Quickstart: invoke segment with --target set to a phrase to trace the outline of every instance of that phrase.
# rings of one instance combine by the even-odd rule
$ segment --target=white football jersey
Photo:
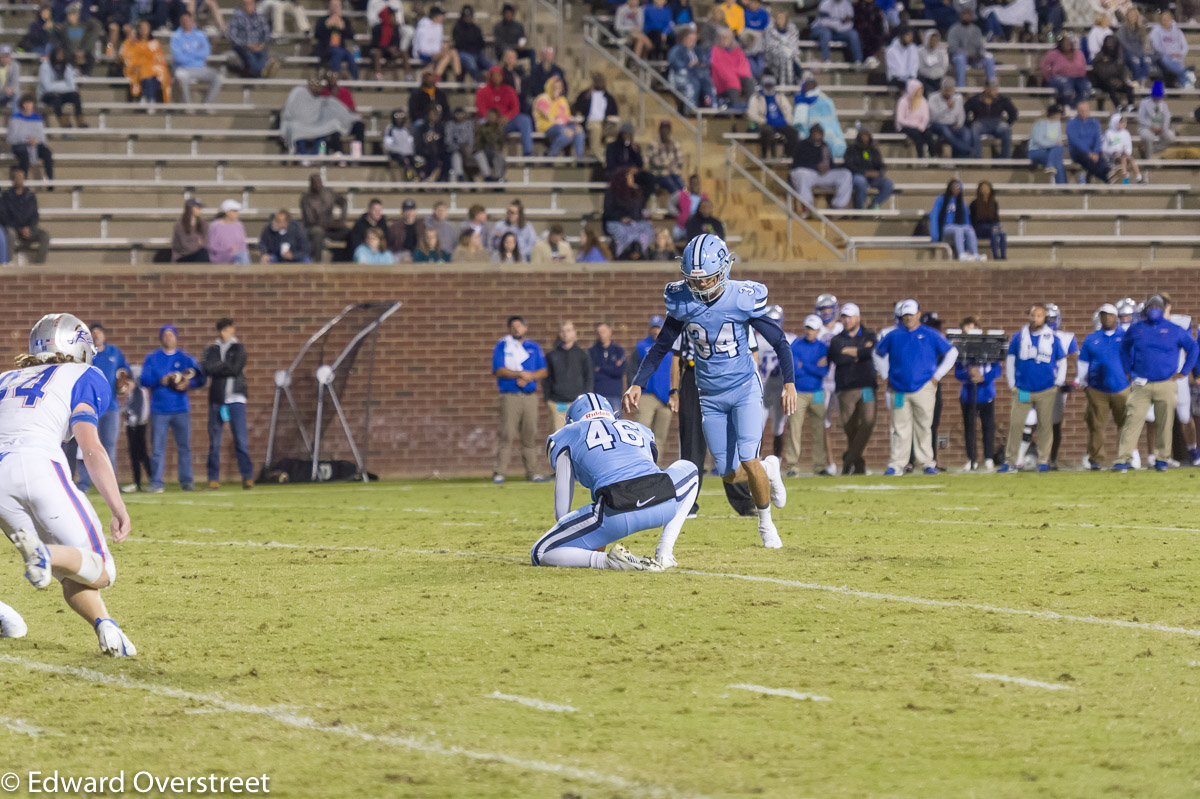
[[[90,405],[99,417],[107,410],[112,396],[112,389],[104,375],[95,367],[77,363],[37,365],[0,374],[0,453],[13,452],[39,453],[67,465],[62,443],[72,437],[70,420],[73,409],[82,402]]]

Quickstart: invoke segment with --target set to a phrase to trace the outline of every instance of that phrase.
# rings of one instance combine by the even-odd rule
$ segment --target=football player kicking
[[[677,564],[672,549],[699,491],[698,467],[683,459],[662,470],[656,466],[657,452],[651,430],[635,421],[616,419],[608,399],[590,392],[576,398],[567,411],[567,425],[548,438],[548,454],[556,475],[554,507],[557,524],[536,543],[530,552],[533,565],[607,569],[626,571],[661,571]],[[606,554],[604,547],[637,532],[660,527],[662,531],[655,558],[638,557],[618,543]],[[575,479],[592,493],[592,504],[570,511]]]
[[[92,480],[112,512],[111,531],[114,543],[121,543],[130,533],[130,520],[121,496],[113,468],[98,435],[98,419],[107,409],[114,393],[102,372],[90,365],[95,352],[89,330],[75,315],[53,313],[42,318],[30,333],[28,354],[17,357],[17,369],[0,374],[0,527],[23,556],[27,578],[37,589],[47,588],[55,577],[60,580],[66,603],[93,626],[103,654],[120,657],[136,655],[135,647],[109,615],[99,591],[113,584],[116,570],[98,518],[87,497],[73,485],[61,442],[75,437]],[[24,632],[19,615],[14,622],[0,615],[0,624],[7,638]]]
[[[622,402],[627,415],[637,408],[643,387],[679,334],[687,335],[696,352],[695,373],[700,396],[704,435],[715,462],[726,483],[746,478],[757,509],[759,533],[766,548],[783,546],[771,517],[771,503],[782,509],[787,499],[777,456],[758,460],[763,430],[763,389],[747,333],[751,326],[777,353],[783,382],[782,409],[787,416],[795,412],[797,401],[793,356],[780,325],[770,318],[766,287],[755,281],[730,281],[731,256],[724,240],[712,234],[703,234],[693,239],[684,249],[681,266],[684,279],[667,285],[664,292],[667,318],[655,342],[645,357]]]

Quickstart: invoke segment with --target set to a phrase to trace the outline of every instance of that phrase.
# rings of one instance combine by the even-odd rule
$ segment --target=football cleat
[[[94,626],[102,653],[114,657],[134,657],[137,653],[136,648],[113,619],[96,619]]]
[[[1013,473],[1017,472],[1017,469],[1008,463],[1004,463],[995,473],[1004,474]]]
[[[937,476],[939,472],[937,468],[933,466],[926,466],[923,471],[925,475]]]
[[[787,499],[787,490],[783,482],[779,457],[772,455],[762,459],[762,464],[768,478],[770,486],[770,502],[778,508],[785,507]]]
[[[773,549],[782,548],[783,545],[776,528],[773,522],[768,520],[760,520],[759,525],[759,531],[763,544],[764,548]]]
[[[34,532],[26,530],[18,530],[13,533],[11,540],[22,556],[26,566],[25,577],[36,589],[43,589],[49,586],[52,580],[52,574],[49,549]]]
[[[654,559],[660,566],[664,570],[677,566],[678,564],[677,560],[672,553],[661,553],[656,555]]]
[[[884,476],[898,476],[899,472],[893,467],[889,467],[884,471]]]
[[[0,638],[20,638],[25,636],[28,632],[28,628],[21,616],[15,610],[8,606],[0,602]]]
[[[1130,467],[1130,463],[1115,463],[1110,470],[1114,472],[1125,473],[1129,471]]]
[[[1154,467],[1156,471],[1167,471],[1170,467],[1169,461],[1159,460],[1155,462]]]
[[[1050,467],[1048,463],[1042,463],[1037,465],[1037,471],[1041,473],[1046,473],[1051,471]]]
[[[622,571],[650,571],[659,572],[664,569],[657,561],[635,555],[622,545],[617,544],[607,553],[607,568]]]

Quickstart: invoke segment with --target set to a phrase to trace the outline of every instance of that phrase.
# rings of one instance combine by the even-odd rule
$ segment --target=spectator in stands
[[[483,205],[475,203],[468,210],[467,217],[460,228],[460,232],[470,231],[478,235],[486,251],[491,241],[490,235],[491,227],[487,220],[487,212]]]
[[[722,222],[714,215],[713,201],[706,196],[699,203],[696,211],[689,216],[685,230],[685,238],[689,241],[697,236],[706,233],[714,234],[722,238],[725,238],[725,229]]]
[[[503,235],[499,241],[498,247],[493,254],[493,259],[496,263],[505,264],[518,264],[529,260],[520,250],[516,235],[510,232]]]
[[[964,441],[968,459],[965,471],[976,471],[980,466],[976,441],[976,419],[978,419],[983,444],[984,470],[990,472],[994,469],[995,397],[995,380],[1002,375],[1002,364],[978,360],[958,360],[955,366],[955,377],[961,382],[960,401],[964,426]],[[973,315],[962,320],[961,328],[964,333],[980,330],[979,322]]]
[[[211,381],[209,388],[208,422],[209,448],[207,463],[208,489],[213,490],[219,489],[221,442],[224,422],[228,422],[233,439],[238,466],[244,491],[253,488],[253,468],[248,449],[248,435],[246,419],[247,387],[244,371],[247,360],[245,347],[238,340],[233,320],[229,318],[222,318],[215,323],[218,334],[216,341],[205,349],[202,360],[202,371]]]
[[[210,262],[207,246],[209,225],[203,217],[204,204],[200,201],[193,198],[186,201],[180,219],[176,221],[172,235],[171,256],[171,263],[206,263]]]
[[[1088,30],[1086,37],[1082,40],[1086,47],[1085,57],[1092,63],[1100,51],[1105,40],[1114,34],[1110,17],[1106,14],[1099,13],[1095,15],[1093,26]]]
[[[675,0],[672,5],[674,15],[673,20],[676,26],[691,25],[695,25],[695,19],[690,0]]]
[[[314,41],[313,55],[317,57],[322,67],[337,73],[345,66],[352,78],[357,80],[359,73],[357,62],[351,48],[354,48],[354,31],[352,21],[343,15],[342,0],[328,0],[327,15],[319,20],[313,33]]]
[[[1139,135],[1144,144],[1147,157],[1152,158],[1175,143],[1176,135],[1170,128],[1171,114],[1164,97],[1165,93],[1163,81],[1155,81],[1149,97],[1144,97],[1139,104],[1137,113],[1139,125]]]
[[[688,219],[698,208],[700,202],[708,197],[701,189],[700,178],[698,174],[693,174],[689,177],[687,188],[675,193],[668,199],[667,212],[676,219],[671,233],[674,239],[680,239],[684,237]]]
[[[1106,93],[1114,105],[1114,109],[1132,111],[1134,92],[1126,77],[1126,67],[1120,51],[1120,45],[1115,35],[1109,35],[1104,40],[1100,48],[1093,57],[1092,62],[1091,79],[1096,88]]]
[[[789,20],[787,11],[777,11],[774,15],[774,20],[764,33],[764,45],[763,49],[764,71],[773,74],[785,85],[790,85],[796,77],[800,37],[797,26]]]
[[[674,28],[674,15],[672,9],[668,7],[667,0],[652,0],[651,4],[642,9],[643,26],[642,33],[651,46],[643,53],[634,53],[642,57],[663,57],[669,49],[675,43]],[[748,0],[748,2],[757,2],[757,0]]]
[[[1056,104],[1052,104],[1048,108],[1045,116],[1034,124],[1028,143],[1028,155],[1031,162],[1041,166],[1054,177],[1054,182],[1061,185],[1067,182],[1064,160],[1064,133],[1061,119],[1063,110]]]
[[[886,166],[883,156],[873,140],[872,134],[867,129],[859,129],[855,139],[846,150],[844,165],[852,174],[852,192],[854,207],[860,209],[867,207],[868,191],[873,188],[877,194],[871,203],[871,209],[877,209],[892,196],[894,189],[893,181],[886,176]]]
[[[896,129],[912,141],[918,158],[927,158],[930,138],[928,129],[930,116],[928,103],[924,97],[924,88],[922,83],[914,78],[909,81],[905,92],[897,102],[894,120]]]
[[[1074,41],[1069,33],[1059,37],[1057,47],[1046,52],[1041,61],[1040,67],[1041,75],[1046,84],[1055,89],[1060,103],[1074,108],[1078,102],[1089,98],[1093,89],[1087,78],[1087,66],[1083,53],[1075,48]]]
[[[1157,24],[1152,27],[1149,34],[1149,41],[1153,52],[1152,57],[1155,64],[1159,66],[1165,80],[1169,80],[1175,85],[1189,90],[1194,82],[1194,78],[1188,71],[1185,61],[1189,48],[1185,33],[1175,24],[1173,15],[1168,11],[1163,11]]]
[[[419,227],[415,200],[408,198],[401,203],[401,216],[393,222],[386,230],[386,241],[389,250],[395,253],[399,261],[410,260],[414,251],[418,248],[420,242]]]
[[[364,235],[364,241],[354,249],[353,259],[356,264],[392,265],[398,262],[394,253],[384,248],[384,234],[377,228],[372,227],[367,229]]]
[[[745,14],[744,7],[735,0],[722,0],[721,4],[714,4],[714,7],[718,7],[722,11],[725,26],[732,30],[735,36],[740,36],[745,26]]]
[[[469,5],[464,5],[460,8],[459,17],[452,30],[452,40],[463,69],[477,81],[482,82],[485,73],[491,67],[491,63],[484,53],[486,46],[482,30],[475,22],[473,8]]]
[[[190,406],[187,390],[204,386],[206,377],[199,362],[193,357],[177,347],[178,332],[174,325],[166,324],[159,331],[160,348],[146,356],[140,378],[141,385],[151,390],[150,421],[152,448],[152,470],[149,493],[162,493],[168,430],[174,438],[178,461],[178,477],[182,491],[193,491],[193,469],[191,459],[191,437]],[[180,376],[186,380],[181,389],[173,379]]]
[[[185,9],[193,13],[195,24],[199,27],[204,29],[215,28],[223,38],[228,36],[228,31],[221,8],[216,0],[185,0],[174,4],[166,3],[170,22],[177,27],[180,16]]]
[[[745,26],[743,30],[738,36],[739,43],[742,47],[754,77],[759,78],[763,72],[764,39],[766,30],[770,25],[770,17],[769,12],[761,7],[761,0],[741,0],[745,14]]]
[[[12,58],[12,45],[0,45],[0,88],[0,109],[17,100],[20,90],[20,79],[21,71],[19,63]]]
[[[55,47],[61,47],[65,52],[67,60],[82,74],[90,76],[95,60],[95,52],[98,40],[104,31],[94,17],[89,16],[84,19],[81,2],[71,2],[66,7],[65,19],[55,25],[53,40]]]
[[[282,36],[285,30],[285,13],[291,13],[297,32],[307,35],[311,32],[311,26],[304,7],[296,0],[263,0],[260,7],[260,12],[265,16],[269,15],[272,25],[272,31],[277,36]]]
[[[403,179],[410,181],[416,179],[415,149],[415,137],[406,112],[397,108],[393,113],[391,121],[384,132],[382,143],[384,153],[389,159],[389,168],[395,168],[399,170]]]
[[[501,19],[493,28],[493,35],[495,51],[497,59],[501,60],[505,51],[511,49],[517,57],[529,57],[531,52],[527,47],[526,33],[522,24],[515,19],[515,9],[513,5],[506,3],[502,6]]]
[[[949,242],[960,261],[979,260],[976,235],[972,225],[968,206],[962,194],[962,185],[960,179],[954,178],[947,183],[945,192],[935,200],[930,213],[930,223],[931,237],[934,242]]]
[[[398,64],[400,69],[407,73],[409,69],[408,53],[414,33],[413,27],[405,24],[403,4],[400,0],[370,0],[367,5],[367,21],[371,34],[369,53],[371,57],[376,80],[382,80],[384,64]]]
[[[77,127],[87,127],[82,115],[81,102],[76,80],[78,76],[77,70],[68,60],[62,47],[56,47],[48,58],[39,65],[37,91],[40,102],[50,107],[56,116],[60,127],[71,127],[69,118],[63,113],[63,107],[70,104],[74,109],[74,119]]]
[[[978,241],[989,241],[993,259],[1005,260],[1007,256],[1007,234],[1001,227],[998,204],[995,198],[993,187],[989,181],[983,181],[978,184],[976,194],[969,207],[969,215]]]
[[[650,249],[645,260],[663,262],[675,262],[680,255],[671,232],[668,228],[659,228],[656,232]]]
[[[717,44],[720,32],[726,28],[724,14],[719,4],[714,3],[710,8],[709,15],[700,28],[698,42],[701,49],[706,53],[711,51]]]
[[[568,83],[564,70],[555,62],[556,52],[553,46],[547,45],[538,50],[538,60],[532,65],[526,85],[531,94],[539,88],[543,88],[548,80],[552,77],[558,77],[562,82],[562,94],[566,97],[568,90]]]
[[[338,100],[328,96],[321,96],[323,88],[318,79],[313,77],[304,85],[297,86],[291,90],[282,111],[280,125],[282,138],[297,155],[316,154],[322,141],[326,143],[329,153],[342,151],[342,136],[350,133],[356,141],[361,141],[364,132],[362,123],[358,115],[347,108]]]
[[[434,230],[438,235],[438,242],[442,248],[452,247],[457,240],[457,232],[454,225],[448,219],[449,210],[446,201],[439,200],[434,205],[430,215],[418,221],[417,225],[418,239],[422,241],[426,230]]]
[[[270,57],[268,47],[271,37],[271,30],[266,17],[257,11],[256,0],[242,0],[242,5],[234,12],[229,28],[229,38],[234,52],[241,66],[242,75],[248,78],[271,78],[278,69],[279,63]]]
[[[1132,136],[1126,128],[1127,124],[1123,114],[1115,113],[1110,116],[1109,124],[1104,136],[1101,153],[1114,167],[1109,179],[1115,183],[1119,171],[1123,183],[1129,184],[1131,172],[1135,182],[1140,184],[1145,181],[1133,156]]]
[[[239,218],[242,207],[241,203],[233,199],[227,199],[221,203],[218,217],[209,225],[207,244],[210,263],[219,264],[249,264],[250,260],[244,227]]]
[[[38,7],[35,18],[30,24],[26,34],[18,43],[17,48],[20,51],[36,53],[41,58],[48,54],[52,44],[54,25],[51,15],[51,6],[43,1]]]
[[[644,32],[645,21],[644,16],[645,9],[641,7],[640,0],[627,0],[615,9],[613,27],[615,32],[623,42],[632,48],[636,56],[641,57],[652,48],[652,44]]]
[[[476,110],[479,120],[486,119],[490,110],[495,110],[502,118],[504,124],[503,133],[506,135],[513,132],[519,133],[521,137],[523,155],[527,157],[532,155],[533,149],[532,141],[533,121],[530,115],[521,112],[519,99],[516,90],[511,86],[504,83],[504,68],[497,65],[488,70],[486,84],[478,89],[475,96]]]
[[[505,179],[506,169],[504,121],[499,111],[493,108],[488,111],[484,120],[476,127],[474,145],[474,159],[481,176],[485,182],[500,182]]]
[[[549,425],[552,432],[561,429],[565,424],[566,410],[576,397],[593,391],[594,380],[592,360],[588,352],[577,344],[577,331],[572,321],[566,321],[561,324],[554,348],[546,354],[546,364],[547,374],[543,382],[545,403],[548,411]]]
[[[340,72],[326,71],[323,77],[324,86],[321,92],[321,97],[332,97],[340,102],[351,111],[356,111],[356,104],[350,89],[340,84]]]
[[[835,40],[847,45],[850,62],[858,64],[863,62],[863,53],[859,36],[853,26],[854,20],[854,9],[850,0],[820,0],[817,18],[812,27],[812,33],[817,38],[820,48],[822,61],[828,63],[830,59],[830,43]]]
[[[1134,82],[1141,85],[1147,80],[1153,62],[1149,54],[1151,49],[1148,29],[1136,6],[1131,4],[1127,10],[1122,13],[1123,21],[1116,31],[1123,57]]]
[[[41,115],[36,112],[34,97],[28,94],[22,96],[8,123],[7,132],[8,143],[19,168],[23,173],[28,174],[31,163],[38,161],[42,163],[47,179],[53,180],[54,176],[53,154],[46,143],[45,124]]]
[[[782,140],[784,152],[790,154],[794,149],[799,139],[795,129],[790,124],[794,111],[792,102],[788,97],[776,93],[776,77],[768,72],[763,77],[760,90],[751,97],[747,111],[747,118],[758,127],[763,158],[774,158],[777,140]],[[678,188],[683,188],[681,179]]]
[[[293,219],[288,209],[278,209],[259,235],[258,246],[261,263],[313,263],[310,243],[304,227],[300,221]]]
[[[461,60],[456,49],[445,44],[444,12],[438,5],[429,6],[427,15],[418,21],[412,41],[412,52],[414,59],[428,66],[439,77],[443,76],[449,67],[453,73],[460,80],[463,73]]]
[[[129,93],[131,98],[136,101],[140,98],[141,102],[171,102],[171,76],[162,47],[152,35],[150,23],[144,20],[139,22],[133,35],[122,44],[120,54],[124,74],[130,83]]]
[[[48,232],[38,226],[40,219],[36,194],[25,185],[26,173],[20,166],[12,166],[9,171],[12,186],[0,195],[0,223],[3,227],[5,241],[6,263],[11,263],[18,250],[33,250],[32,262],[36,264],[43,264],[46,260],[50,239]]]
[[[695,29],[691,28],[683,32],[680,40],[668,53],[668,74],[673,87],[682,94],[694,107],[712,107],[714,100],[711,68],[707,61],[706,52],[697,45],[698,38]]]
[[[1020,116],[1015,106],[1009,98],[1000,94],[998,80],[992,79],[986,83],[983,91],[966,102],[965,107],[967,123],[972,127],[973,149],[972,157],[981,159],[983,150],[983,136],[989,136],[1000,142],[1001,148],[1000,157],[1006,159],[1012,157],[1012,130]]]
[[[566,240],[562,226],[556,223],[550,226],[547,238],[540,240],[533,246],[530,257],[530,261],[535,264],[568,264],[575,263],[575,255],[570,245]]]
[[[951,27],[947,35],[948,48],[951,61],[955,67],[957,84],[961,86],[966,86],[966,72],[968,65],[976,67],[980,66],[984,67],[986,79],[990,81],[995,79],[995,64],[993,56],[987,51],[984,37],[980,28],[974,24],[974,13],[968,8],[964,8],[960,14],[959,22]]]
[[[345,242],[350,234],[346,224],[347,204],[346,197],[324,186],[320,175],[314,173],[309,180],[309,190],[300,197],[301,218],[310,243],[313,261],[322,261],[326,242]]]
[[[452,255],[442,247],[437,230],[431,227],[426,227],[421,232],[419,239],[419,244],[412,254],[412,262],[417,263],[449,263]]]
[[[611,324],[604,322],[600,322],[595,325],[596,340],[588,350],[593,371],[593,391],[609,400],[610,404],[620,401],[625,390],[625,377],[627,361],[626,350],[613,341]]]
[[[532,223],[527,220],[524,205],[520,200],[515,200],[507,206],[505,219],[495,224],[491,229],[490,233],[492,249],[499,249],[500,240],[506,233],[512,233],[517,239],[519,250],[524,256],[524,260],[528,260],[538,237]]]
[[[207,66],[207,60],[211,53],[211,45],[206,34],[195,27],[193,16],[185,11],[180,18],[180,27],[173,32],[170,39],[170,47],[175,66],[174,76],[179,84],[181,101],[186,104],[191,103],[190,89],[193,82],[203,82],[209,84],[204,103],[210,105],[216,102],[222,82],[221,74],[215,69]]]
[[[612,173],[608,189],[605,195],[603,218],[606,231],[613,241],[618,260],[640,260],[650,248],[654,234],[654,227],[645,217],[646,198],[636,182],[636,168],[622,168]]]
[[[632,123],[626,122],[620,127],[617,137],[607,146],[605,154],[605,168],[611,174],[614,170],[626,167],[633,167],[640,171],[644,166],[644,161],[640,146],[634,140],[634,127]]]
[[[919,61],[918,47],[915,42],[911,28],[904,27],[899,30],[886,50],[886,74],[888,83],[903,91],[907,88],[909,81],[918,79]]]
[[[444,129],[445,137],[444,146],[449,158],[449,178],[453,181],[462,181],[466,179],[465,167],[466,159],[475,160],[474,146],[475,138],[475,124],[470,111],[466,108],[456,108],[453,113],[453,118],[446,122]]]
[[[824,133],[824,141],[830,148],[835,158],[842,158],[847,147],[842,127],[838,118],[836,108],[831,98],[819,88],[815,77],[811,70],[805,70],[801,76],[801,89],[794,99],[794,110],[792,123],[801,138],[807,137],[811,126],[820,124]]]
[[[457,238],[457,245],[452,253],[452,261],[457,264],[469,264],[492,263],[491,255],[483,244],[482,238],[477,232],[469,229],[463,229]]]
[[[943,80],[947,75],[950,66],[947,46],[941,41],[941,37],[936,29],[929,29],[924,33],[923,45],[918,51],[918,78],[924,84],[926,93],[930,98],[937,92],[941,90]]]
[[[586,225],[583,230],[581,237],[580,253],[576,261],[580,263],[586,263],[609,262],[613,260],[612,254],[607,245],[601,238],[598,231],[592,225]]]
[[[1022,41],[1036,41],[1040,26],[1038,12],[1038,7],[1042,0],[1001,0],[1001,2],[984,7],[982,15],[984,21],[983,26],[992,40],[1005,40],[1005,27],[1013,29],[1012,39]],[[1062,10],[1060,5],[1057,12],[1059,29],[1062,24]],[[1057,5],[1059,0],[1050,0]]]
[[[854,0],[854,28],[859,37],[865,65],[870,70],[878,66],[879,60],[887,43],[888,25],[881,7],[873,0]]]
[[[389,225],[387,218],[383,213],[382,200],[373,197],[369,202],[366,210],[353,225],[348,236],[348,248],[351,253],[357,253],[358,247],[366,242],[366,237],[369,230],[377,230],[381,237],[381,242],[386,241]]]
[[[659,136],[657,141],[649,145],[647,160],[650,174],[656,189],[671,194],[683,189],[684,185],[681,174],[684,170],[684,165],[682,151],[672,135],[672,126],[669,120],[663,119],[659,124],[658,130]]]
[[[552,157],[558,155],[569,146],[573,144],[575,158],[582,158],[585,150],[585,135],[583,127],[573,119],[568,103],[563,96],[564,84],[560,77],[554,76],[546,81],[544,93],[538,96],[533,106],[533,116],[536,129],[545,134],[549,143],[547,154]]]
[[[965,105],[961,95],[957,93],[955,80],[946,75],[939,90],[929,98],[930,120],[930,133],[940,156],[940,141],[950,145],[953,157],[962,158],[970,156],[974,150],[974,130],[966,126]]]
[[[726,30],[720,33],[717,46],[713,48],[710,57],[713,89],[721,108],[731,107],[735,108],[744,107],[748,98],[754,92],[754,83],[749,64],[743,51],[736,43],[732,31]]]
[[[1090,104],[1085,100],[1077,105],[1077,115],[1066,124],[1066,135],[1068,143],[1068,150],[1073,161],[1081,166],[1084,172],[1080,177],[1081,184],[1093,177],[1105,182],[1109,179],[1110,167],[1102,152],[1102,137],[1100,125],[1090,114]]]
[[[594,72],[591,77],[592,81],[591,87],[580,92],[571,107],[572,115],[578,119],[582,119],[592,155],[598,160],[604,159],[606,140],[620,120],[617,102],[607,90],[606,80],[602,72]]]
[[[847,168],[835,168],[835,158],[830,147],[824,140],[824,130],[820,124],[811,126],[807,139],[799,141],[792,155],[792,167],[789,178],[808,210],[812,208],[814,200],[813,193],[814,188],[832,189],[835,193],[829,205],[836,209],[846,208],[851,201],[853,186],[852,174]]]

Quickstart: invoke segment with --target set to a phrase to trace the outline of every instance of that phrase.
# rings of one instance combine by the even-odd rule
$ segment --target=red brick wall
[[[105,323],[111,340],[138,362],[156,345],[156,329],[167,320],[179,326],[181,346],[198,357],[214,336],[213,321],[224,314],[234,317],[249,352],[249,421],[256,468],[264,458],[275,370],[287,365],[309,334],[350,301],[401,299],[405,307],[382,328],[377,364],[369,467],[385,476],[482,475],[490,472],[496,444],[495,384],[490,375],[490,355],[510,313],[524,314],[533,338],[549,348],[561,319],[573,319],[590,345],[592,323],[604,318],[615,326],[617,342],[628,348],[644,335],[648,315],[661,312],[661,289],[673,272],[666,264],[635,268],[595,266],[553,270],[468,268],[448,272],[418,271],[415,267],[308,269],[190,267],[150,268],[114,267],[40,270],[8,268],[0,276],[0,309],[6,330],[3,360],[23,351],[29,326],[44,312],[65,311]],[[1055,301],[1063,308],[1065,327],[1083,338],[1090,330],[1092,312],[1103,302],[1165,289],[1173,293],[1178,311],[1200,315],[1200,290],[1195,267],[1119,268],[1007,267],[990,262],[984,266],[907,267],[867,266],[737,266],[736,277],[762,280],[787,313],[787,328],[795,331],[818,293],[829,291],[861,306],[867,325],[877,329],[889,321],[894,300],[913,295],[953,326],[965,314],[978,314],[986,327],[1016,328],[1032,300]],[[949,378],[944,389],[945,406],[941,429],[950,434],[950,450],[941,454],[944,465],[959,467],[964,460],[956,381]],[[1076,464],[1084,452],[1083,401],[1075,396],[1068,401],[1062,462]],[[194,414],[194,461],[201,480],[208,443],[203,412]],[[882,411],[867,462],[880,469],[886,449],[886,414]],[[1007,389],[997,401],[998,428],[1007,430]],[[192,406],[203,411],[207,394],[195,391]],[[226,474],[236,475],[228,446],[224,458]],[[123,437],[118,456],[122,472],[128,471]],[[677,449],[674,433],[667,453]]]

